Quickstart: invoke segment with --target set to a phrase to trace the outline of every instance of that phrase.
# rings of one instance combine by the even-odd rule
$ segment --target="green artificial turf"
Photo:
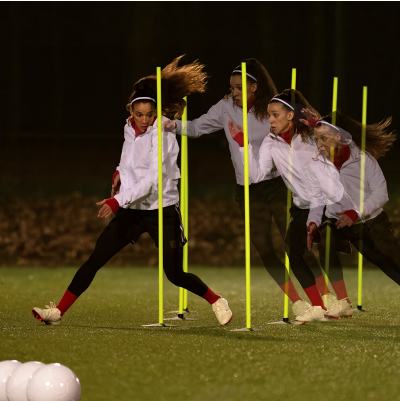
[[[226,400],[308,400],[400,400],[400,386],[398,378],[400,367],[400,340],[399,288],[379,270],[366,270],[364,274],[364,306],[369,312],[359,312],[351,319],[325,323],[313,322],[303,326],[266,324],[281,319],[283,310],[283,294],[262,267],[252,269],[252,323],[265,331],[238,333],[229,330],[245,326],[245,278],[243,269],[192,268],[216,292],[227,298],[234,315],[233,321],[226,327],[219,326],[211,307],[203,300],[189,293],[189,308],[197,310],[196,321],[179,322],[177,328],[141,328],[142,324],[156,323],[158,319],[157,269],[104,268],[100,271],[89,289],[66,314],[60,326],[45,326],[31,316],[31,307],[44,307],[50,300],[59,301],[76,269],[43,269],[1,268],[0,275],[0,360],[16,359],[22,362],[37,360],[45,363],[60,362],[75,371],[82,383],[82,401],[185,400],[201,401]],[[177,308],[178,289],[165,281],[165,311]],[[356,302],[356,270],[346,270],[345,275],[350,297]]]

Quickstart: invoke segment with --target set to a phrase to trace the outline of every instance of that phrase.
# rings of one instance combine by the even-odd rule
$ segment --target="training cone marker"
[[[161,68],[157,66],[157,112],[158,134],[158,207],[158,218],[159,234],[158,238],[159,254],[159,322],[154,324],[146,325],[142,325],[142,327],[176,327],[176,325],[169,325],[164,323],[163,312],[163,277],[164,273],[163,266],[163,204],[162,159],[162,118],[161,95]]]
[[[0,401],[8,401],[6,393],[6,388],[7,382],[9,378],[15,369],[21,365],[21,363],[15,360],[7,360],[0,362]]]
[[[8,379],[6,387],[6,393],[9,401],[28,401],[27,394],[27,386],[30,379],[37,370],[45,365],[40,362],[30,361],[32,362],[27,362],[20,365],[13,371],[11,375]]]
[[[73,371],[67,367],[58,363],[52,363],[41,367],[36,371],[28,381],[27,390],[27,397],[28,401],[79,401],[81,397],[81,385],[79,379]]]

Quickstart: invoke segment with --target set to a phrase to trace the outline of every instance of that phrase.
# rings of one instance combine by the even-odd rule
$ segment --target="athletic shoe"
[[[311,307],[307,310],[303,316],[299,316],[296,318],[296,322],[301,322],[305,323],[311,321],[327,321],[327,320],[324,315],[326,311],[320,306],[309,306]]]
[[[228,304],[227,300],[223,298],[219,298],[216,302],[212,304],[212,308],[215,313],[218,320],[221,325],[225,325],[229,323],[232,319],[232,313],[228,305]]]
[[[326,295],[327,299],[327,304],[326,306],[327,310],[330,310],[335,302],[337,302],[337,299],[333,294],[329,293]],[[325,302],[325,296],[323,295],[321,295],[322,298]]]
[[[333,319],[337,320],[340,318],[348,318],[352,317],[353,312],[352,311],[352,306],[348,301],[347,299],[343,299],[341,300],[337,300],[332,306],[325,314],[326,319]]]
[[[59,325],[62,317],[61,315],[61,311],[57,308],[55,303],[51,302],[50,301],[50,306],[46,305],[46,309],[37,308],[37,307],[33,308],[32,313],[33,316],[40,321],[45,323],[47,325]]]
[[[292,310],[295,316],[303,316],[306,312],[311,306],[308,302],[301,300],[297,300],[292,306]]]

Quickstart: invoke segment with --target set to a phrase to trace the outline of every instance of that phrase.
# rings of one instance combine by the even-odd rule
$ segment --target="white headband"
[[[332,127],[338,131],[340,132],[340,129],[338,127],[331,124],[323,120],[320,120],[319,123],[327,124],[328,125]]]
[[[253,79],[253,80],[257,82],[257,79],[248,73],[246,71],[246,75]],[[243,72],[240,70],[234,70],[232,73],[236,72],[241,73]]]
[[[291,105],[284,101],[278,98],[273,98],[271,101],[271,102],[276,100],[281,102],[285,104],[290,108],[293,110],[295,109],[291,106]]]
[[[153,98],[149,97],[139,97],[134,99],[130,102],[133,103],[139,100],[150,100],[154,102],[155,104],[156,102]]]

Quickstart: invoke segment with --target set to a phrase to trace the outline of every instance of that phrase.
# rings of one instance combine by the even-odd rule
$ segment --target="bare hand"
[[[298,120],[308,126],[310,126],[308,120],[314,120],[316,123],[319,119],[318,115],[307,108],[303,108],[301,111],[303,115],[304,113],[305,119]]]
[[[338,212],[335,214],[342,216],[336,221],[335,225],[337,226],[338,229],[348,226],[347,227],[353,226],[354,222],[351,218],[344,214],[344,212]]]
[[[115,196],[115,195],[119,193],[121,183],[120,178],[120,174],[117,174],[113,182],[111,193],[111,198]]]
[[[313,240],[317,230],[317,226],[314,224],[313,224],[308,228],[307,235],[307,247],[310,252],[312,247],[313,243]]]
[[[244,131],[242,127],[239,124],[238,126],[238,130],[235,126],[234,122],[230,120],[229,119],[228,124],[229,130],[232,137],[234,139],[239,133]]]
[[[173,122],[169,120],[165,122],[164,121],[162,131],[165,132],[173,132],[176,128],[177,124]]]
[[[106,218],[113,214],[112,210],[106,203],[105,205],[105,200],[104,200],[100,202],[95,203],[98,205],[102,205],[102,206],[98,213],[98,217],[103,218],[103,217]]]

